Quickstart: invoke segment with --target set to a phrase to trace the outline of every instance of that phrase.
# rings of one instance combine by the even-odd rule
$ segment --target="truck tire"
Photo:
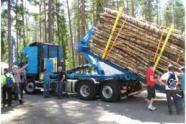
[[[109,81],[111,82],[104,82],[102,86],[101,85],[100,95],[102,100],[108,102],[115,102],[119,100],[120,100],[120,90],[119,83],[114,81]]]
[[[93,81],[89,80],[83,80],[79,82],[78,81],[77,90],[78,94],[80,98],[80,99],[85,100],[94,100],[96,97],[96,86]]]
[[[32,81],[30,81],[26,83],[26,85],[25,90],[27,94],[33,94],[35,91],[35,83]]]

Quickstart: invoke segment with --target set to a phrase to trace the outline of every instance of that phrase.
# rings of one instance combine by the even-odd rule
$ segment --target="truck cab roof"
[[[52,43],[44,43],[38,42],[34,42],[29,45],[30,46],[40,46],[44,45],[53,46],[57,46],[55,47],[60,46]]]

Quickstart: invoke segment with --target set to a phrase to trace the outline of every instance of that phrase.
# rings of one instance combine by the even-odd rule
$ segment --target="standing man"
[[[184,100],[185,94],[185,68],[183,65],[180,69],[179,79],[180,81],[180,88],[182,97]]]
[[[162,75],[161,79],[160,79],[163,84],[165,85],[166,95],[167,99],[168,111],[171,116],[172,112],[172,97],[176,108],[177,115],[178,114],[181,112],[179,104],[177,98],[178,97],[177,94],[178,92],[176,86],[177,88],[178,82],[178,78],[174,71],[174,68],[172,64],[169,64],[168,67],[168,72],[166,72],[166,73]]]
[[[58,66],[58,71],[59,73],[58,78],[57,89],[57,93],[58,99],[61,99],[62,97],[62,93],[64,89],[64,82],[66,79],[66,74],[63,70],[61,66],[59,68]]]
[[[19,103],[22,104],[23,104],[23,92],[25,84],[22,82],[21,77],[21,73],[25,71],[25,68],[29,65],[27,64],[21,67],[19,67],[15,65],[13,67],[13,72],[16,83],[18,90],[18,95]]]
[[[182,101],[181,99],[182,103],[181,101],[183,110],[185,107],[185,68],[183,65],[180,69],[179,67],[180,72],[179,75],[180,89],[180,93],[179,94],[181,95]]]
[[[153,104],[155,96],[155,86],[154,71],[153,67],[154,63],[152,62],[151,61],[148,65],[148,67],[146,71],[146,79],[147,83],[146,81],[147,85],[147,97],[148,109],[152,111],[156,110],[156,107],[153,106]]]
[[[51,97],[49,96],[50,94],[49,95],[50,89],[50,80],[51,72],[49,72],[45,67],[44,72],[44,77],[43,75],[44,85],[43,83],[44,87],[43,85],[44,89],[43,95],[45,99],[46,98]]]

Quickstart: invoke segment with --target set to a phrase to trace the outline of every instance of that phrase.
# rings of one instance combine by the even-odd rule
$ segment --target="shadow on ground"
[[[54,124],[52,123],[59,124],[77,124],[81,123],[86,124],[113,124],[142,123],[146,122],[147,123],[153,122],[162,124],[167,123],[185,123],[184,114],[180,115],[168,115],[167,111],[167,107],[165,99],[161,99],[161,98],[156,101],[154,105],[157,107],[157,111],[148,111],[146,103],[143,98],[138,96],[127,99],[116,103],[112,103],[104,102],[100,100],[92,101],[86,101],[80,100],[75,96],[66,97],[60,101],[56,97],[52,97],[45,100],[41,95],[37,94],[38,95],[26,95],[26,103],[21,106],[15,106],[14,110],[10,112],[19,112],[19,110],[25,111],[14,117],[8,121],[2,121],[3,124],[15,123],[18,124]]]

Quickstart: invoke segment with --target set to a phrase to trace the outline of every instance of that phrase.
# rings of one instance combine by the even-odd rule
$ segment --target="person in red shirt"
[[[155,110],[157,110],[155,109],[157,108],[152,105],[154,101],[155,95],[155,82],[154,75],[154,71],[153,67],[154,63],[150,62],[148,65],[148,67],[146,71],[146,79],[147,83],[146,81],[147,85],[147,97],[148,109],[152,111]]]

